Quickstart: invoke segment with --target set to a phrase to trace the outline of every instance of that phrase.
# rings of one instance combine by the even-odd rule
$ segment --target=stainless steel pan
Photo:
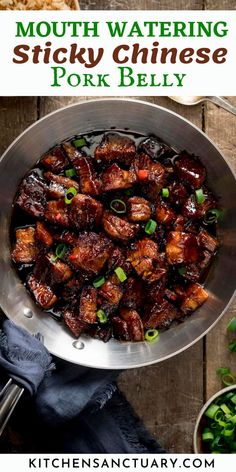
[[[32,333],[39,331],[44,337],[46,347],[57,356],[75,363],[96,368],[131,368],[155,363],[175,355],[192,345],[212,328],[225,311],[234,294],[236,282],[236,211],[236,184],[234,175],[220,152],[204,133],[184,119],[166,109],[140,101],[116,99],[102,99],[83,102],[61,109],[45,117],[26,130],[5,152],[0,162],[0,192],[1,198],[0,221],[0,278],[1,282],[0,305],[8,317]],[[84,133],[90,130],[107,129],[113,126],[122,129],[128,129],[146,134],[154,133],[173,146],[199,155],[208,170],[209,185],[221,199],[221,206],[225,209],[220,224],[220,236],[222,245],[216,260],[207,278],[206,286],[210,295],[207,303],[182,324],[176,326],[161,334],[159,341],[153,344],[141,343],[123,343],[111,340],[108,344],[84,336],[77,342],[62,325],[37,308],[11,265],[9,243],[9,225],[12,207],[12,201],[19,183],[24,175],[44,152],[57,143],[77,133]]]

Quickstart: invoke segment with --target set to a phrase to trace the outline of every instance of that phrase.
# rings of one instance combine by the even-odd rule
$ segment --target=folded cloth
[[[52,357],[43,345],[37,338],[32,336],[22,328],[18,327],[8,320],[4,320],[0,332],[0,368],[6,372],[21,386],[28,390],[31,396],[35,394],[46,373],[53,368]]]
[[[0,367],[2,371],[15,379],[18,384],[24,387],[33,398],[29,401],[26,397],[23,403],[27,402],[27,415],[25,415],[26,405],[22,404],[22,408],[18,408],[19,422],[26,431],[37,431],[37,451],[33,452],[116,453],[135,452],[165,452],[151,437],[117,388],[115,381],[119,372],[107,370],[90,369],[72,364],[53,358],[54,364],[52,362],[52,358],[42,343],[33,337],[23,329],[16,326],[10,321],[4,320],[0,334]]]

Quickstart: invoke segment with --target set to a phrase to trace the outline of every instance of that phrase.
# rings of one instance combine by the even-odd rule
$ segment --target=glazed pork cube
[[[137,310],[141,309],[142,306],[144,302],[145,297],[145,293],[143,285],[143,283],[139,280],[133,277],[130,277],[127,281],[125,285],[125,290],[124,294],[122,298],[122,305],[127,307],[130,308]]]
[[[150,219],[151,215],[151,207],[150,202],[145,199],[141,197],[134,197],[136,196],[129,198],[127,203],[128,209],[128,219],[133,222],[138,222],[147,221]]]
[[[109,239],[102,235],[97,233],[89,232],[90,233],[85,233],[79,236],[77,244],[70,254],[69,259],[71,263],[75,268],[75,269],[80,270],[90,275],[98,274],[105,264],[109,257],[113,248],[112,244]]]
[[[201,230],[198,235],[197,237],[198,241],[200,247],[202,247],[207,250],[211,253],[214,253],[217,249],[219,245],[219,244],[216,238],[211,235],[205,230]]]
[[[144,330],[142,321],[137,311],[132,309],[126,308],[122,308],[120,312],[120,315],[123,320],[126,321],[130,338],[130,340],[136,342],[145,340],[144,339]]]
[[[147,183],[154,182],[156,185],[157,194],[164,185],[166,176],[165,169],[159,162],[154,162],[150,157],[145,154],[140,154],[138,158],[134,163],[137,173],[138,181],[142,183]]]
[[[135,270],[139,276],[148,282],[153,282],[158,280],[166,274],[167,270],[164,262],[160,260],[160,256],[158,253],[158,247],[156,243],[152,240],[145,238],[135,243],[134,248],[128,251],[128,259]]]
[[[50,170],[51,172],[55,173],[59,173],[63,171],[68,165],[69,163],[66,157],[63,152],[62,148],[59,146],[57,146],[53,149],[41,159],[40,163],[46,168]]]
[[[58,232],[54,232],[53,236],[54,240],[58,242],[63,243],[70,246],[74,246],[77,244],[78,240],[78,236],[75,232],[65,229],[65,230]]]
[[[112,322],[114,337],[119,340],[124,341],[130,341],[130,337],[127,323],[126,321],[117,316],[116,316],[112,318]]]
[[[80,320],[84,322],[89,324],[93,324],[96,323],[97,319],[96,313],[97,311],[97,292],[95,288],[91,286],[88,286],[83,288],[80,298],[79,315]]]
[[[76,181],[66,177],[56,175],[51,172],[47,172],[43,174],[45,179],[48,183],[48,190],[47,194],[50,198],[55,199],[59,199],[65,197],[66,191],[71,188],[75,188],[78,193],[79,189],[79,185]]]
[[[182,207],[182,215],[188,218],[197,219],[204,217],[204,216],[209,209],[214,208],[215,208],[217,204],[215,199],[211,193],[205,187],[204,189],[204,195],[205,199],[203,203],[199,204],[196,199],[196,195],[190,195],[185,202]]]
[[[69,227],[70,223],[68,213],[68,205],[66,205],[64,199],[60,200],[53,200],[48,202],[45,210],[45,214],[44,215],[46,220],[53,224],[64,227]]]
[[[53,253],[49,253],[38,256],[34,269],[34,274],[37,279],[47,284],[51,287],[54,287],[55,285],[62,284],[69,280],[73,275],[71,270],[69,266],[65,263],[59,259],[55,260]]]
[[[46,226],[43,222],[37,220],[35,232],[35,236],[36,240],[46,247],[51,247],[53,244],[53,237],[52,233]]]
[[[182,263],[187,264],[191,263],[198,262],[201,258],[202,253],[198,245],[198,242],[196,236],[192,234],[183,232],[173,231],[168,234],[166,249],[166,254],[169,264],[180,264]]]
[[[132,161],[136,154],[136,149],[134,141],[128,137],[121,135],[117,133],[108,133],[104,135],[101,143],[96,147],[94,156],[98,163],[107,164],[114,162],[112,161],[117,161],[125,164],[130,165]]]
[[[183,184],[183,183],[177,181],[173,181],[169,186],[169,200],[171,204],[177,205],[181,205],[184,203],[188,196],[188,193],[186,188]]]
[[[133,239],[139,230],[139,225],[132,223],[130,223],[124,219],[114,215],[111,211],[105,211],[103,215],[103,227],[106,233],[113,239],[125,242]]]
[[[156,204],[156,220],[160,223],[167,226],[173,225],[175,221],[177,216],[172,208],[165,202],[160,198],[158,198]]]
[[[177,216],[172,226],[174,231],[184,231],[185,227],[187,221],[185,217],[181,215],[177,215]]]
[[[78,303],[77,302],[79,298],[79,293],[82,286],[82,282],[76,278],[74,277],[68,281],[64,286],[64,288],[62,294],[63,300],[70,302],[70,305],[74,305]]]
[[[195,157],[192,156],[185,151],[180,154],[180,158],[176,159],[174,164],[175,170],[180,180],[188,184],[195,189],[199,189],[202,185],[206,178],[206,170],[202,163]]]
[[[64,313],[64,321],[66,325],[70,330],[75,337],[78,338],[88,327],[88,325],[79,318],[78,314],[77,314],[72,310],[71,309],[67,309]]]
[[[80,231],[85,230],[92,229],[93,226],[98,226],[101,222],[103,211],[103,205],[90,196],[82,194],[77,194],[72,200],[71,204],[69,206],[68,212],[70,223],[75,228]]]
[[[47,284],[43,282],[38,280],[32,273],[27,280],[27,285],[32,293],[36,301],[41,307],[45,309],[49,309],[55,304],[57,300],[56,296],[52,290]]]
[[[144,153],[151,157],[152,159],[156,160],[161,159],[165,157],[170,157],[174,155],[175,154],[172,148],[164,143],[156,137],[154,136],[150,136],[140,143],[139,148],[140,149],[144,151]]]
[[[48,188],[45,180],[40,177],[36,171],[33,171],[24,179],[20,186],[19,191],[17,198],[15,202],[17,206],[35,218],[39,218],[43,217],[46,204],[46,197]]]
[[[132,267],[129,261],[127,261],[127,253],[126,248],[122,247],[114,247],[109,258],[108,263],[108,271],[110,272],[114,272],[114,271],[117,267],[121,267],[127,275],[131,272],[132,268]]]
[[[123,295],[123,290],[119,280],[116,275],[117,274],[113,274],[109,276],[109,277],[99,290],[99,296],[102,296],[103,299],[107,300],[110,304],[119,306],[118,305]]]
[[[24,264],[33,263],[36,259],[37,254],[38,252],[35,239],[35,229],[32,227],[25,228],[20,228],[16,230],[16,241],[14,249],[12,252],[12,258],[15,263],[20,264],[18,263]]]
[[[184,314],[189,314],[196,310],[199,307],[208,299],[208,295],[206,291],[204,290],[202,286],[196,283],[192,283],[188,288],[184,299],[181,305],[181,309]]]
[[[170,303],[166,299],[152,305],[147,305],[145,314],[143,320],[144,327],[146,328],[157,329],[166,328],[175,320],[181,317],[181,314],[174,305]]]
[[[101,183],[97,176],[93,166],[92,159],[82,152],[77,150],[69,143],[65,143],[64,148],[69,160],[73,166],[79,178],[80,188],[81,193],[86,194],[93,196],[99,195],[101,191]]]
[[[109,341],[112,336],[112,328],[109,326],[105,325],[99,326],[100,325],[94,326],[96,325],[90,325],[88,330],[88,334],[92,337],[96,339],[99,339],[106,343],[107,342]]]
[[[137,180],[136,172],[135,174],[133,167],[129,170],[124,170],[120,168],[117,164],[113,164],[103,172],[102,177],[103,190],[106,192],[107,191],[112,191],[122,189],[127,189],[133,186],[134,182],[135,184]]]

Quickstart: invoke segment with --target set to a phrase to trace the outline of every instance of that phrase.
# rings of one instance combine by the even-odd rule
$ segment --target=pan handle
[[[14,383],[12,379],[9,379],[9,380],[5,386],[0,393],[0,438],[2,434],[15,407],[22,395],[24,391],[24,388],[20,387]]]

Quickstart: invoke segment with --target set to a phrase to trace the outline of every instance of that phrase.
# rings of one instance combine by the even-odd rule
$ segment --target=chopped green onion
[[[96,278],[93,283],[94,288],[98,288],[102,286],[105,282],[105,277],[101,276],[97,278]]]
[[[167,188],[162,188],[162,197],[167,198],[169,197],[169,189]]]
[[[233,394],[232,392],[232,396],[230,398],[231,402],[235,405],[236,405],[236,394]]]
[[[222,411],[226,414],[230,414],[231,412],[229,408],[228,408],[226,404],[221,404],[220,407]]]
[[[222,376],[223,375],[225,375],[231,373],[230,369],[228,368],[218,368],[216,371],[216,373]]]
[[[235,428],[234,425],[233,425],[229,423],[230,424],[226,424],[226,425],[223,431],[222,430],[222,435],[226,437],[230,437],[234,435]]]
[[[202,188],[195,190],[195,193],[197,201],[198,204],[202,204],[205,200],[205,198]]]
[[[77,190],[73,187],[68,188],[65,194],[65,203],[67,204],[71,204],[71,203],[73,199],[77,194]]]
[[[145,231],[148,235],[152,235],[155,232],[157,225],[156,221],[155,221],[151,219],[147,222],[147,223],[145,227]]]
[[[182,276],[185,275],[187,270],[186,267],[182,266],[184,267],[179,267],[178,269],[178,273]]]
[[[206,416],[212,419],[215,419],[215,416],[220,407],[217,405],[213,403],[208,407],[208,408],[205,413]]]
[[[76,173],[75,169],[71,168],[65,171],[66,178],[67,177],[72,177],[76,175]]]
[[[118,214],[122,214],[126,213],[126,206],[125,202],[119,199],[114,199],[110,204],[110,208],[115,212]]]
[[[236,340],[234,340],[228,344],[228,349],[232,352],[236,352]]]
[[[56,262],[58,258],[59,259],[63,259],[67,250],[67,246],[64,244],[62,243],[60,244],[56,247],[55,256],[52,257],[52,262]]]
[[[233,317],[229,322],[227,326],[227,330],[231,332],[231,331],[235,331],[236,329],[236,317]]]
[[[213,434],[210,430],[209,428],[205,428],[203,431],[202,436],[202,440],[205,441],[212,441],[214,439],[214,435]]]
[[[105,313],[102,309],[99,309],[96,313],[96,315],[100,323],[103,324],[107,322],[108,320],[108,318]]]
[[[216,222],[217,222],[218,219],[221,213],[221,211],[217,209],[211,209],[207,211],[204,217],[204,223],[208,224],[212,224]]]
[[[115,272],[117,276],[120,281],[121,282],[123,282],[128,279],[127,278],[126,274],[122,268],[121,267],[117,267],[115,270]]]
[[[76,148],[80,148],[86,145],[87,144],[85,139],[84,138],[80,138],[78,139],[74,141],[73,140],[73,144]]]
[[[231,416],[230,420],[232,424],[236,425],[236,415],[232,416]]]
[[[214,419],[216,422],[220,422],[220,419],[221,421],[224,415],[223,411],[219,409],[220,410],[217,410],[215,414]]]
[[[156,329],[148,329],[145,333],[145,340],[149,342],[153,342],[158,338],[159,334],[158,330]]]
[[[226,386],[230,386],[234,384],[235,382],[235,377],[230,373],[223,375],[221,381],[222,379],[222,383]]]

